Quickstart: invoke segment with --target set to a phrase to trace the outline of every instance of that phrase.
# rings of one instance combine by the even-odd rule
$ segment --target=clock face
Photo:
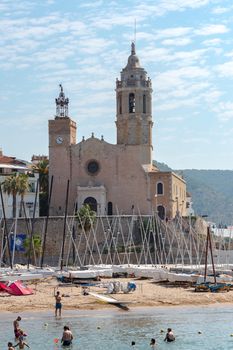
[[[59,135],[56,139],[56,143],[58,144],[62,144],[63,140],[64,139],[60,136]]]

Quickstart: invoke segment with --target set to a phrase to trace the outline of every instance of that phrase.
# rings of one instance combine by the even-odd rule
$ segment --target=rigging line
[[[13,269],[12,260],[11,252],[10,248],[9,237],[8,231],[7,222],[6,216],[4,203],[2,189],[2,184],[0,184],[0,190],[1,202],[3,215],[4,225],[4,229],[3,234],[4,238],[3,242],[7,244],[6,245],[8,249],[8,253],[10,264],[11,269]],[[3,254],[3,256],[1,260],[1,264],[3,260],[4,263],[5,262],[4,259],[5,258]]]

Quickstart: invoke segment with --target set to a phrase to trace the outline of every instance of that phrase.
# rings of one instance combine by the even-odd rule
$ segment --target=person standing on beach
[[[13,321],[14,334],[16,339],[18,339],[19,335],[20,335],[19,332],[20,331],[19,324],[20,320],[21,322],[21,318],[19,315],[16,320]]]
[[[57,313],[59,309],[59,316],[61,316],[61,307],[62,309],[61,298],[60,293],[58,290],[57,293],[53,296],[55,296],[55,317],[57,317]]]
[[[62,337],[61,342],[63,346],[70,346],[72,343],[73,337],[72,333],[69,328],[68,326],[64,326],[64,329]]]
[[[168,327],[166,336],[164,340],[165,341],[170,342],[175,341],[175,337],[173,332],[171,328],[169,328]]]

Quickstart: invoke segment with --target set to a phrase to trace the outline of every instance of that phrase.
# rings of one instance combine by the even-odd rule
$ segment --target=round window
[[[99,165],[97,161],[93,160],[92,160],[88,162],[87,165],[87,170],[89,174],[94,175],[99,171]]]

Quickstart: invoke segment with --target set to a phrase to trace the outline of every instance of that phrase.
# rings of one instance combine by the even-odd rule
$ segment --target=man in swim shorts
[[[57,317],[57,313],[59,310],[59,316],[61,316],[61,307],[62,309],[61,298],[60,293],[58,290],[57,293],[55,295],[55,317]]]
[[[19,315],[16,320],[13,321],[14,334],[16,339],[18,339],[19,335],[20,335],[19,332],[20,331],[19,324],[20,320],[21,322],[21,318]]]

